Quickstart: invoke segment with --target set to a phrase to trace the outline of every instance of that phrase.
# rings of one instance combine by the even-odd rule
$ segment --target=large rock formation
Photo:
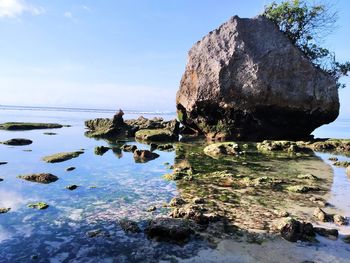
[[[338,115],[339,109],[338,91],[334,79],[326,73],[312,64],[271,21],[261,16],[252,19],[240,18],[235,16],[199,41],[191,48],[187,65],[177,95],[177,104],[178,118],[187,128],[217,139],[233,138],[242,140],[247,139],[253,140],[270,139],[298,139],[308,137],[315,128],[334,121]]]

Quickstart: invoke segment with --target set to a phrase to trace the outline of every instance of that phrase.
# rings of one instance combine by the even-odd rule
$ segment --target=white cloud
[[[67,11],[65,12],[64,12],[63,16],[70,19],[71,18],[73,18],[73,16],[71,12]]]
[[[45,9],[43,7],[35,6],[32,5],[28,3],[24,0],[0,0],[0,17],[6,17],[13,18],[18,17],[24,14],[24,13],[28,13],[32,15],[39,15],[45,13]]]
[[[88,12],[92,12],[92,9],[89,7],[85,5],[83,5],[82,8],[83,9]]]

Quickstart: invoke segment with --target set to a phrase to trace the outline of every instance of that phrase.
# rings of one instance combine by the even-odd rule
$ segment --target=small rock
[[[314,241],[315,235],[314,229],[312,225],[313,224],[301,222],[294,219],[291,219],[282,227],[281,232],[281,236],[286,240],[292,242],[297,242],[298,240],[305,241]]]
[[[141,230],[136,222],[127,219],[123,219],[119,221],[119,223],[121,227],[124,231],[124,232],[129,233],[137,233],[141,232]]]
[[[338,238],[338,230],[336,229],[329,229],[318,227],[314,227],[315,232],[320,235],[326,237],[330,239],[335,240]]]
[[[329,222],[331,218],[328,214],[318,207],[314,210],[313,216],[314,215],[319,221],[324,222]]]
[[[32,141],[28,139],[19,138],[15,138],[13,139],[12,139],[2,142],[2,144],[16,146],[21,146],[28,145],[32,144]]]
[[[94,153],[97,155],[101,155],[101,156],[109,150],[110,150],[110,147],[102,146],[97,146],[96,148],[95,146]]]
[[[0,208],[0,214],[6,213],[10,211],[12,209],[10,208]]]
[[[196,197],[192,199],[192,202],[195,204],[202,204],[206,201],[202,198]]]
[[[156,142],[173,141],[178,139],[178,134],[168,129],[141,129],[135,133],[135,138],[140,140],[143,141],[152,141]]]
[[[156,150],[165,151],[170,151],[174,150],[174,148],[172,144],[164,144],[160,145],[153,143],[151,143],[150,146],[151,147],[150,150],[152,151]]]
[[[1,179],[0,177],[0,182],[3,181],[2,177]]]
[[[301,174],[296,177],[299,179],[314,180],[318,180],[319,178],[312,174]]]
[[[147,212],[151,212],[156,210],[157,208],[154,206],[149,206],[151,207],[147,208]]]
[[[47,135],[57,135],[57,133],[51,132],[45,132],[42,134]]]
[[[321,189],[315,186],[301,185],[296,185],[294,186],[289,186],[285,189],[290,192],[301,193],[306,193],[312,191],[318,191]]]
[[[101,229],[98,229],[94,230],[87,232],[87,236],[90,238],[98,237],[99,236],[103,236],[103,233]]]
[[[328,158],[328,160],[336,162],[337,160],[338,162],[338,158],[336,157],[332,157]]]
[[[178,197],[175,197],[171,199],[169,203],[169,206],[173,207],[180,206],[186,204],[186,200],[185,202],[182,198]]]
[[[72,171],[76,169],[76,167],[70,167],[66,168],[66,171]]]
[[[157,238],[160,240],[179,242],[183,242],[187,240],[193,232],[189,225],[187,221],[181,219],[167,218],[157,218],[150,221],[146,229],[146,233],[149,238]]]
[[[43,157],[42,160],[49,163],[56,163],[61,162],[75,158],[79,156],[79,155],[85,153],[82,151],[77,151],[73,152],[66,152],[58,153],[51,155]]]
[[[333,220],[335,224],[340,225],[345,225],[347,224],[346,219],[342,216],[338,214],[334,214],[336,215],[333,215]]]
[[[37,209],[39,210],[43,210],[48,208],[50,206],[44,202],[39,202],[37,203],[29,204],[28,207],[31,208]]]
[[[0,162],[0,165],[4,165],[8,163],[6,162]]]
[[[214,143],[209,145],[204,148],[204,152],[205,154],[215,158],[221,155],[239,155],[240,150],[241,151],[239,146],[237,143],[233,142],[225,142],[221,143]]]
[[[17,177],[28,181],[40,183],[47,184],[54,182],[58,180],[58,177],[52,174],[48,173],[39,173],[37,174],[21,175]]]
[[[350,166],[350,162],[346,161],[336,161],[338,162],[334,162],[333,165],[336,166],[343,167],[348,168],[346,167]]]
[[[75,185],[70,185],[66,187],[65,188],[72,191],[73,190],[77,189],[79,186]]]

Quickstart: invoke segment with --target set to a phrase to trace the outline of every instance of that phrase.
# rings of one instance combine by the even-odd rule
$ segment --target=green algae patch
[[[297,193],[306,193],[312,191],[319,191],[320,189],[319,187],[311,186],[300,185],[297,185],[293,186],[288,186],[286,189],[287,191]]]
[[[215,158],[221,155],[239,155],[240,151],[241,152],[240,148],[238,144],[234,142],[223,142],[219,143],[214,143],[209,145],[204,148],[204,153],[207,155]]]
[[[7,122],[5,123],[1,123],[0,126],[0,130],[25,130],[44,129],[48,129],[61,128],[64,126],[63,125],[55,123],[43,123],[17,122]]]
[[[47,203],[43,202],[39,202],[37,203],[33,203],[28,205],[29,209],[30,208],[41,210],[47,209],[50,206]]]
[[[170,141],[177,140],[177,137],[174,133],[167,129],[141,129],[135,133],[135,138],[142,141]]]
[[[77,151],[73,152],[66,152],[58,153],[51,155],[43,157],[42,160],[49,163],[56,163],[61,162],[75,158],[79,156],[79,155],[85,153],[82,151]]]

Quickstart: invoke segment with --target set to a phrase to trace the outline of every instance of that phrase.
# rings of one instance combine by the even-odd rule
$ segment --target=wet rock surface
[[[54,123],[35,123],[17,122],[8,122],[4,123],[1,123],[0,126],[0,130],[11,130],[15,131],[16,130],[25,130],[44,129],[49,129],[60,128],[64,127],[63,125]]]
[[[29,208],[31,208],[39,210],[44,210],[48,208],[50,206],[44,202],[39,202],[37,203],[33,203],[28,205]]]
[[[234,16],[230,20],[211,32],[195,44],[189,52],[187,66],[182,78],[176,100],[179,120],[188,128],[214,139],[225,139],[230,138],[243,140],[280,139],[296,139],[307,138],[315,128],[335,120],[339,112],[339,104],[338,93],[335,81],[332,77],[312,64],[271,21],[261,16],[249,19]],[[280,63],[287,60],[289,63]]]
[[[204,153],[210,156],[215,157],[222,155],[238,155],[241,153],[242,153],[240,148],[238,144],[234,142],[225,142],[223,143],[219,143],[211,144],[205,147],[204,149]]]
[[[3,141],[2,144],[14,146],[20,146],[29,145],[33,143],[32,140],[21,138],[13,138],[15,139],[6,140],[8,141]]]
[[[286,240],[292,242],[297,242],[298,240],[303,241],[313,241],[315,238],[315,231],[312,225],[313,224],[298,221],[293,219],[291,219],[287,224],[282,227],[281,232],[281,236]]]
[[[58,153],[51,155],[43,157],[42,160],[49,163],[56,163],[61,162],[75,158],[84,153],[84,151],[77,151],[73,152],[66,152]]]
[[[70,186],[66,186],[65,188],[72,191],[72,190],[76,190],[79,186],[75,185],[68,185]]]
[[[157,130],[158,132],[154,131],[153,133],[149,131],[145,136],[145,132],[138,137],[143,140],[163,140],[167,139],[175,140],[178,138],[179,132],[179,124],[177,120],[165,121],[161,118],[156,117],[152,119],[148,119],[141,116],[137,119],[124,120],[123,117],[117,114],[114,118],[110,119],[106,118],[100,118],[86,121],[85,126],[90,130],[85,134],[90,137],[102,137],[106,138],[115,137],[135,137],[135,133],[140,130]]]
[[[131,220],[125,219],[123,219],[119,221],[119,224],[124,231],[124,232],[129,233],[140,233],[141,231],[141,230],[136,222]]]
[[[141,129],[135,133],[135,138],[142,141],[165,142],[171,141],[178,140],[178,136],[173,133],[172,131],[165,129]]]
[[[34,182],[40,183],[47,184],[54,182],[58,180],[58,177],[52,174],[48,173],[37,173],[39,174],[34,174],[22,175],[18,176],[18,178],[29,181]]]
[[[180,219],[166,218],[157,218],[150,221],[145,231],[149,238],[155,238],[161,241],[166,241],[179,242],[179,243],[187,241],[190,237],[193,232],[190,226],[188,221]]]

